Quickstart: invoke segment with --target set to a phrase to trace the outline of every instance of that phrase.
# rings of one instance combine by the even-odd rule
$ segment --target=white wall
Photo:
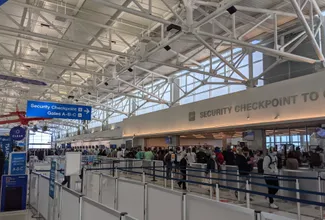
[[[257,88],[253,88],[240,92],[214,98],[190,104],[175,107],[161,111],[129,118],[123,121],[123,136],[130,137],[134,135],[141,136],[155,134],[170,134],[184,131],[195,130],[220,129],[229,128],[247,127],[256,125],[275,124],[310,120],[325,119],[325,100],[324,96],[325,86],[325,72],[321,72],[276,83]],[[210,110],[220,110],[223,109],[224,114],[215,116],[204,117],[211,113]],[[189,121],[189,113],[194,111],[195,117],[195,121]],[[241,111],[240,107],[245,104],[250,109],[246,111]],[[285,103],[280,105],[280,100]],[[282,100],[286,98],[286,103]]]

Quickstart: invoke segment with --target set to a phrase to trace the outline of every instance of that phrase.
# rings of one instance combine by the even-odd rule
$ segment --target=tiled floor
[[[31,219],[35,220],[36,219],[32,218],[32,213],[28,210],[24,211],[16,212],[0,213],[0,220],[33,220]]]

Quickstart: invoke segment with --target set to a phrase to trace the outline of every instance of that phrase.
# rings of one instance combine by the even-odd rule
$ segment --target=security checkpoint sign
[[[26,116],[31,117],[55,118],[69,119],[82,120],[91,120],[91,116],[92,108],[91,106],[85,106],[69,104],[54,103],[52,102],[33,101],[29,100],[27,103],[27,109]]]

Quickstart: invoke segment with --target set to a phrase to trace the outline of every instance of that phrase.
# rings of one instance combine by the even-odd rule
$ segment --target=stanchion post
[[[239,170],[237,170],[237,189],[241,188],[240,187],[240,181],[239,183],[240,179],[239,174]],[[237,191],[237,200],[240,201],[240,193],[241,192]]]
[[[297,219],[300,220],[301,220],[301,211],[300,202],[297,202]],[[299,181],[300,180],[296,179],[296,189],[299,190]],[[299,199],[300,199],[300,193],[298,190],[296,193],[296,198]]]
[[[87,189],[87,178],[88,180],[87,175],[87,169],[84,165],[83,172],[82,185],[81,189],[82,187],[82,192],[85,196],[87,192],[86,193]]]
[[[82,220],[82,210],[83,204],[82,206],[83,201],[82,203],[83,199],[83,198],[81,195],[79,198],[79,216],[78,220]]]
[[[152,181],[156,181],[156,163],[157,162],[153,161],[153,177]]]
[[[39,193],[40,195],[39,190],[39,184],[40,174],[36,175],[38,176],[37,181],[37,213],[35,217],[33,214],[32,218],[39,218],[40,217],[39,204]]]
[[[212,178],[212,173],[210,169],[209,176],[209,180],[210,188],[209,186],[210,190],[210,199],[214,198],[213,197],[213,193]]]
[[[99,187],[98,198],[98,202],[101,203],[102,203],[102,195],[101,191],[102,185],[102,173],[100,173],[99,176]]]
[[[219,188],[219,184],[216,184],[216,200],[219,201],[220,201],[220,195]]]
[[[31,192],[30,194],[31,190],[31,185],[32,173],[32,169],[30,169],[29,172],[29,177],[28,192],[29,192],[28,195],[28,207],[30,207],[31,209],[30,198]]]
[[[145,183],[146,181],[146,179],[145,172],[142,172],[142,182]]]
[[[58,216],[58,220],[61,220],[61,216],[62,204],[62,187],[63,186],[59,185],[59,203],[58,207],[59,205]]]
[[[164,186],[166,189],[167,185],[167,179],[166,170],[166,166],[163,167],[164,175],[163,174],[164,178]]]
[[[250,193],[248,192],[246,192],[246,200],[247,208],[250,208]],[[250,190],[249,184],[249,180],[246,180],[246,189],[247,191]]]
[[[187,202],[186,197],[186,193],[183,193],[182,198],[182,206],[183,204],[182,209],[182,219],[185,220],[187,219],[187,215],[186,217],[187,213],[187,209],[186,211],[187,207],[186,200]]]
[[[118,180],[119,179],[115,178],[115,186],[114,201],[114,209],[116,209],[117,211],[118,207],[118,200],[117,202],[118,198]]]
[[[318,176],[318,192],[321,193],[322,193],[322,191],[321,178],[322,177]],[[323,217],[323,208],[322,206],[318,207],[320,208],[320,216],[321,218],[319,219],[323,219],[324,215]],[[322,203],[322,197],[321,195],[317,196],[319,197],[319,202]]]
[[[189,190],[189,186],[188,179],[189,181],[188,176],[188,169],[186,169],[186,189]]]
[[[113,171],[112,174],[113,172],[112,176],[115,177],[115,161],[113,159],[112,163],[113,167],[112,168]]]
[[[118,168],[115,168],[114,173],[115,173],[114,176],[116,178],[120,177],[118,175]]]
[[[174,174],[175,173],[171,172],[171,189],[174,190]]]

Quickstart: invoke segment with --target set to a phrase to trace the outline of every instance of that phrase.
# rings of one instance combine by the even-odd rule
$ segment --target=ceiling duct
[[[48,48],[44,47],[40,47],[39,52],[45,54],[49,53],[48,52]]]

